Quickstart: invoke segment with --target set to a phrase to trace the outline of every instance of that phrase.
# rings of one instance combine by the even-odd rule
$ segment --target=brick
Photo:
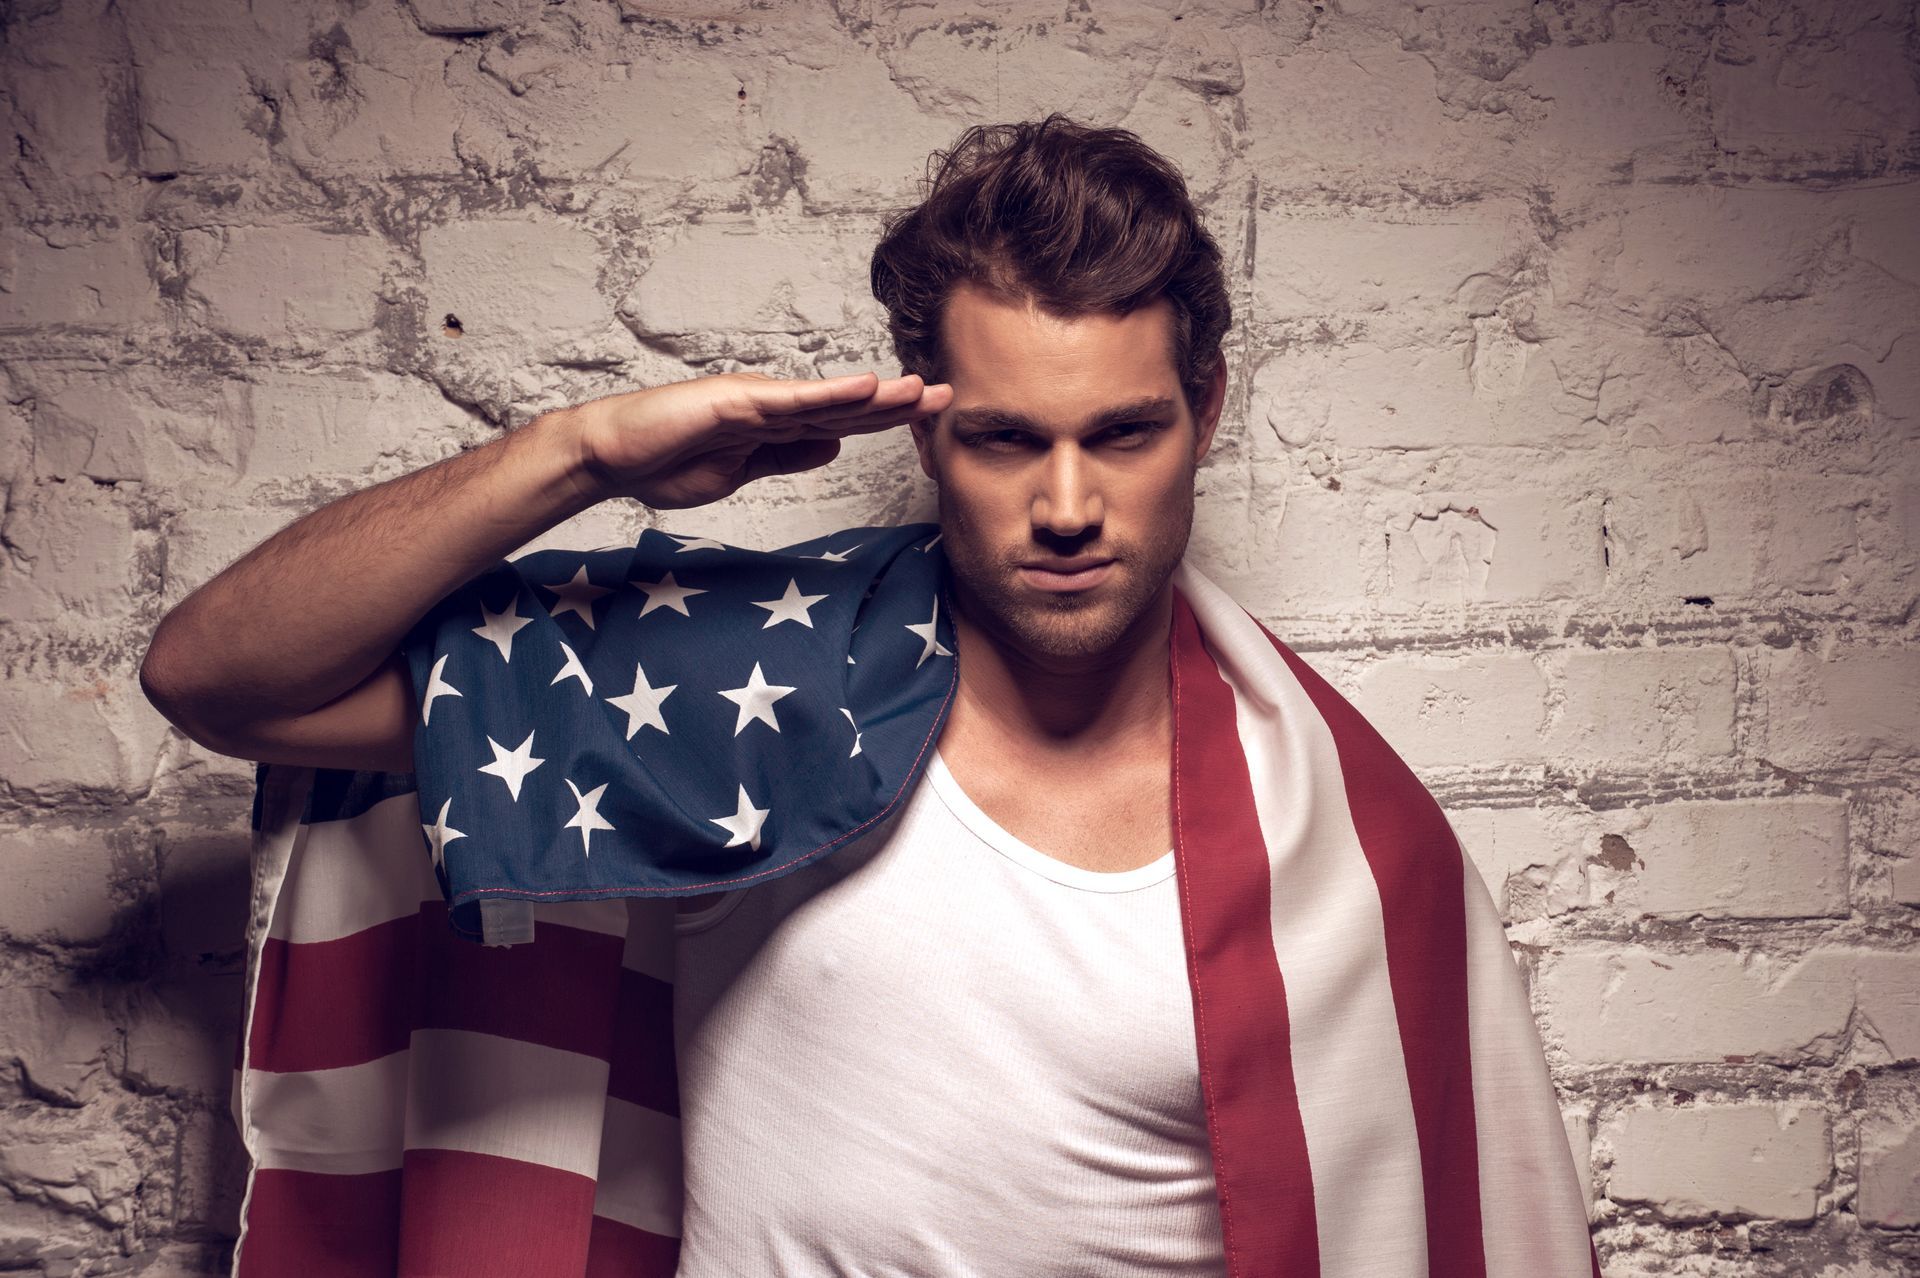
[[[1196,499],[1196,514],[1190,549],[1208,576],[1256,615],[1296,614],[1321,610],[1345,610],[1382,587],[1386,578],[1385,551],[1375,521],[1366,516],[1364,500],[1343,493],[1299,486],[1279,491],[1279,484],[1256,473],[1251,480],[1253,495],[1245,506]]]
[[[1710,60],[1701,69],[1716,147],[1723,153],[1722,166],[1736,173],[1774,180],[1817,177],[1830,181],[1841,175],[1878,176],[1885,170],[1869,138],[1897,145],[1920,121],[1920,107],[1908,60],[1866,22],[1854,31],[1799,41],[1792,55],[1793,76],[1781,77],[1760,58],[1735,54]]]
[[[325,374],[264,370],[237,391],[247,425],[243,474],[261,482],[308,475],[363,477],[372,459],[431,447],[432,452],[447,451],[446,440],[472,428],[469,416],[426,383],[377,371],[351,369]],[[365,487],[383,477],[369,477]]]
[[[172,730],[139,690],[136,669],[116,665],[106,670],[63,665],[49,669],[45,664],[31,672],[18,666],[13,674],[0,674],[0,722],[29,747],[0,753],[0,781],[18,789],[52,798],[92,787],[118,791],[143,789]]]
[[[1394,41],[1366,41],[1339,52],[1321,51],[1303,37],[1301,44],[1276,57],[1255,44],[1244,53],[1246,86],[1239,99],[1245,112],[1250,167],[1278,186],[1311,189],[1318,183],[1348,189],[1361,174],[1385,183],[1472,168],[1475,131],[1471,123],[1432,109],[1438,92],[1433,60]],[[1264,226],[1259,234],[1262,246],[1273,242]]]
[[[1857,1007],[1866,1029],[1885,1049],[1890,1063],[1920,1060],[1920,949],[1902,953],[1864,952],[1857,957]]]
[[[906,9],[907,20],[896,22],[882,46],[894,81],[909,91],[924,110],[962,120],[1034,120],[1056,109],[1082,121],[1103,125],[1118,121],[1152,77],[1152,70],[1167,40],[1167,22],[1158,11],[1110,6],[1094,16],[1090,9],[1051,16],[1049,38],[1009,21],[955,22],[931,9]]]
[[[642,333],[672,335],[707,331],[797,333],[874,323],[878,309],[864,283],[873,240],[868,230],[837,232],[796,223],[790,230],[744,219],[710,220],[687,228],[658,252],[621,307]]]
[[[254,11],[255,22],[281,22],[287,29],[277,37],[293,43],[275,64],[275,79],[284,86],[278,124],[285,137],[276,146],[304,169],[362,179],[394,174],[459,176],[463,173],[455,132],[483,132],[493,99],[504,95],[497,81],[471,73],[472,58],[450,57],[449,41],[424,34],[410,16],[408,4],[331,8],[325,18],[295,6],[267,6]]]
[[[56,172],[89,184],[123,168],[108,150],[109,66],[87,59],[59,56],[64,50],[60,44],[48,44],[36,57],[47,57],[46,65],[31,66],[18,59],[9,62],[7,73],[12,89],[16,125],[30,142],[33,152]]]
[[[266,137],[274,127],[275,109],[254,94],[243,67],[188,54],[175,56],[150,55],[136,66],[140,130],[139,168],[143,174],[217,173],[263,168],[270,157]]]
[[[1482,490],[1430,492],[1409,500],[1403,513],[1389,522],[1389,598],[1421,604],[1491,602],[1578,598],[1593,592],[1603,584],[1600,499],[1594,494],[1519,488],[1493,484]]]
[[[0,1058],[17,1062],[33,1092],[49,1095],[68,1105],[83,1106],[99,1095],[111,1078],[107,1071],[107,1055],[118,1043],[118,1032],[105,1011],[97,988],[81,987],[62,990],[11,984],[0,986]],[[27,911],[39,911],[40,903],[28,897],[23,903]],[[11,891],[24,887],[9,873]],[[104,896],[104,883],[95,883],[90,889]],[[73,885],[82,894],[90,888],[82,881]]]
[[[1466,352],[1460,345],[1408,340],[1347,340],[1347,323],[1302,317],[1287,327],[1301,334],[1296,344],[1262,366],[1250,421],[1272,423],[1276,414],[1291,420],[1290,436],[1307,421],[1326,442],[1348,449],[1425,449],[1452,446],[1519,445],[1539,448],[1586,447],[1591,443],[1593,402],[1570,391],[1555,367],[1562,354],[1531,347],[1503,365],[1497,384],[1490,382],[1491,368],[1475,353],[1485,377],[1477,381],[1461,374]]]
[[[1497,272],[1526,242],[1524,205],[1493,198],[1442,213],[1394,216],[1306,209],[1263,211],[1258,215],[1258,252],[1254,270],[1254,302],[1262,319],[1283,319],[1352,311],[1426,311],[1449,307],[1462,283],[1481,273]]]
[[[1631,1109],[1602,1133],[1613,1149],[1613,1163],[1607,1175],[1606,1195],[1619,1203],[1647,1203],[1667,1219],[1758,1218],[1806,1223],[1814,1216],[1820,1187],[1832,1172],[1828,1118],[1814,1109],[1756,1105],[1701,1105]]]
[[[126,1033],[126,1068],[129,1075],[147,1086],[181,1090],[218,1100],[231,1090],[233,1058],[243,1010],[242,974],[235,972],[160,983],[138,991]]]
[[[242,450],[237,434],[241,419],[237,386],[223,379],[187,377],[138,369],[118,369],[106,374],[75,374],[38,390],[32,422],[34,473],[41,478],[86,478],[104,482],[170,483],[229,474],[234,455]]]
[[[1894,865],[1890,872],[1892,898],[1897,903],[1912,906],[1920,906],[1920,857],[1906,859]]]
[[[1772,1062],[1790,1064],[1834,1061],[1856,1011],[1893,1061],[1920,1057],[1920,1018],[1914,1015],[1920,980],[1920,954],[1878,952],[1838,946],[1816,949],[1796,961],[1774,960],[1762,952],[1667,953],[1633,945],[1606,950],[1555,953],[1538,978],[1549,1025],[1572,1059],[1592,1063]]]
[[[614,324],[613,309],[596,284],[602,254],[597,239],[584,228],[550,219],[491,218],[458,220],[431,227],[420,236],[429,320],[437,328],[449,313],[459,318],[463,333],[456,343],[462,357],[524,360],[529,352],[554,351],[572,342],[600,340]]]
[[[1645,916],[1731,918],[1794,918],[1843,915],[1848,911],[1848,809],[1844,800],[1816,797],[1728,802],[1675,802],[1608,816],[1606,834],[1596,837],[1586,859],[1593,901]]]
[[[643,183],[662,190],[685,189],[703,183],[737,183],[753,166],[772,129],[751,94],[746,105],[737,98],[744,78],[731,63],[701,59],[660,59],[641,51],[610,50],[606,61],[593,61],[534,45],[539,74],[529,80],[522,95],[495,103],[496,124],[511,135],[532,138],[531,157],[542,173],[605,182]],[[497,96],[497,83],[476,80],[471,90],[491,86]],[[461,123],[463,148],[473,124]],[[469,92],[467,102],[493,100]]]
[[[0,570],[0,619],[16,624],[57,625],[75,632],[93,623],[122,622],[131,615],[135,537],[131,505],[126,496],[85,482],[24,485],[14,490],[6,528],[12,556]]]
[[[1671,53],[1657,44],[1623,40],[1538,47],[1506,81],[1547,104],[1545,117],[1528,133],[1527,146],[1551,164],[1562,181],[1574,174],[1601,178],[1633,164],[1636,156],[1708,140],[1704,126],[1683,112],[1684,101],[1660,91]]]
[[[160,296],[141,243],[133,236],[56,248],[20,229],[0,231],[0,332],[15,328],[38,332],[48,325],[68,325],[96,329],[119,329],[155,318]]]
[[[42,1108],[24,1117],[9,1117],[8,1139],[0,1144],[0,1182],[39,1199],[51,1200],[112,1225],[127,1224],[142,1174],[126,1134],[91,1126],[83,1112]]]
[[[1761,591],[1764,579],[1762,510],[1764,506],[1755,476],[1727,473],[1710,459],[1690,467],[1685,483],[1674,483],[1650,477],[1644,482],[1608,486],[1604,511],[1607,539],[1609,588],[1641,597],[1652,596],[1675,602],[1690,597],[1712,598],[1718,606]]]
[[[1562,764],[1606,764],[1629,759],[1644,767],[1671,760],[1710,758],[1732,753],[1734,673],[1732,655],[1727,649],[1632,649],[1554,652],[1545,659],[1558,668],[1560,699],[1538,741],[1543,758]]]
[[[768,68],[762,116],[775,136],[790,140],[802,166],[807,204],[832,208],[906,205],[912,202],[930,152],[951,145],[960,127],[953,122],[923,114],[915,100],[891,78],[885,65],[869,49],[854,44],[841,57],[809,59],[805,65],[777,61]]]
[[[87,943],[104,939],[112,930],[117,908],[110,889],[116,867],[113,852],[99,831],[64,828],[44,823],[0,833],[0,866],[9,889],[0,895],[0,934],[18,941]],[[31,730],[30,720],[8,716],[18,730]]]
[[[378,237],[361,234],[337,234],[302,226],[230,227],[215,248],[210,261],[197,264],[191,275],[190,294],[205,308],[207,324],[237,336],[316,347],[371,327],[390,255]]]
[[[1585,902],[1581,859],[1576,854],[1580,835],[1572,813],[1530,808],[1448,808],[1447,817],[1459,841],[1486,883],[1504,922],[1510,923],[1560,914]]]
[[[1351,701],[1412,768],[1537,758],[1540,754],[1540,725],[1548,684],[1535,662],[1523,653],[1447,656],[1415,653],[1384,658],[1363,670]]]
[[[1892,1108],[1868,1115],[1862,1120],[1859,1165],[1859,1190],[1855,1208],[1863,1224],[1885,1228],[1912,1228],[1920,1225],[1920,1125]]]
[[[1904,759],[1920,751],[1920,648],[1849,646],[1826,658],[1805,649],[1762,649],[1756,657],[1764,700],[1760,755],[1776,766],[1809,772],[1854,767],[1875,756]]]

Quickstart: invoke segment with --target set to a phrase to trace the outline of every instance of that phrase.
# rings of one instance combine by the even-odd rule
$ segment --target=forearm
[[[310,712],[352,689],[372,674],[434,603],[513,550],[595,503],[597,497],[581,468],[581,450],[572,412],[546,414],[499,440],[347,496],[304,516],[250,551],[175,607],[156,629],[141,675],[150,697],[173,721],[217,732]]]

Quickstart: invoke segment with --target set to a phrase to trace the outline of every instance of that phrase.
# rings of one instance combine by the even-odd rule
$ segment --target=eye
[[[1112,440],[1124,447],[1137,447],[1143,445],[1154,432],[1159,429],[1160,423],[1152,422],[1132,422],[1118,425],[1110,429],[1107,433]]]
[[[995,451],[1005,451],[1021,446],[1028,437],[1026,432],[1011,427],[999,430],[974,433],[958,437],[964,445],[971,448],[989,447]]]

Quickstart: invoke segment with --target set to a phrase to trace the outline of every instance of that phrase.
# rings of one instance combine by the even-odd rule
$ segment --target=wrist
[[[542,461],[577,498],[577,510],[584,510],[613,495],[593,454],[587,424],[593,401],[549,411],[535,417],[525,428]]]

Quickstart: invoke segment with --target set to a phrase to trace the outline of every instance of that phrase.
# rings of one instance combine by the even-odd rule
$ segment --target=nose
[[[1055,445],[1043,465],[1031,505],[1031,518],[1034,526],[1062,536],[1072,536],[1100,523],[1104,513],[1102,500],[1082,450],[1076,444],[1070,442]]]

